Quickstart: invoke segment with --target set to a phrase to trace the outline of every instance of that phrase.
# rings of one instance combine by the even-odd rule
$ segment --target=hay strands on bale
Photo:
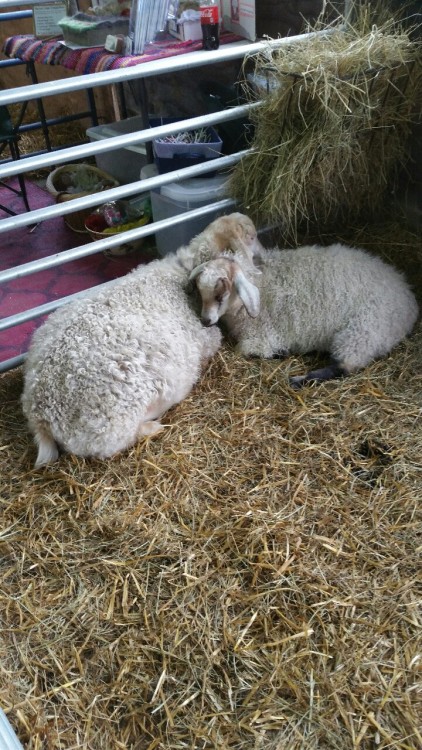
[[[230,183],[230,193],[258,224],[282,223],[286,236],[296,241],[299,228],[304,226],[328,228],[339,222],[355,222],[361,214],[373,215],[381,206],[396,169],[405,160],[408,137],[421,107],[422,71],[420,46],[404,31],[393,30],[390,24],[385,27],[373,27],[362,34],[358,28],[332,30],[330,34],[310,37],[306,40],[278,48],[270,48],[254,58],[256,80],[267,80],[267,86],[259,89],[262,105],[251,111],[250,117],[255,127],[252,153],[235,167]]]

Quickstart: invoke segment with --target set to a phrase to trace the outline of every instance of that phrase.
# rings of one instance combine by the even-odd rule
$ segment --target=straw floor
[[[0,686],[1,703],[26,750],[180,750],[184,749],[255,750],[416,750],[422,743],[420,688],[421,648],[420,573],[421,532],[418,504],[422,495],[421,368],[422,327],[420,323],[412,336],[387,357],[350,378],[295,392],[287,386],[287,377],[311,365],[315,357],[277,361],[242,360],[227,346],[215,358],[190,397],[167,414],[168,429],[110,461],[102,462],[65,456],[45,471],[32,471],[35,452],[20,410],[21,374],[19,369],[1,377]],[[420,282],[420,239],[392,225],[348,233],[344,238],[383,254],[406,268],[413,284]]]

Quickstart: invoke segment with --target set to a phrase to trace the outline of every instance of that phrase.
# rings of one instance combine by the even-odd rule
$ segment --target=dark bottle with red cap
[[[200,5],[200,17],[203,41],[203,49],[208,50],[215,50],[219,48],[219,5],[218,0],[203,0]]]

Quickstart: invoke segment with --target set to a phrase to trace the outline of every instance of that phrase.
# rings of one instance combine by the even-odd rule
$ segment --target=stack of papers
[[[165,28],[168,15],[169,4],[169,0],[132,0],[130,15],[129,31],[126,49],[126,54],[142,54],[146,44],[153,41],[157,33]]]

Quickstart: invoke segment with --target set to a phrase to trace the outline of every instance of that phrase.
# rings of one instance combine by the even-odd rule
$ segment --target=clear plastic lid
[[[211,203],[224,195],[227,176],[223,175],[216,175],[215,177],[199,178],[193,178],[185,180],[180,183],[171,183],[161,187],[161,195],[176,201],[189,203],[202,202],[207,201]]]

